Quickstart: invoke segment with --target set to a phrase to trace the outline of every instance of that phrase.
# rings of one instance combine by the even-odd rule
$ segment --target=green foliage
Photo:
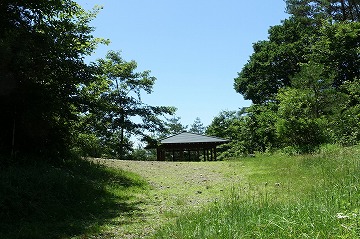
[[[201,121],[199,117],[198,117],[194,120],[193,124],[191,124],[189,131],[189,132],[198,134],[203,135],[205,132],[206,128]]]
[[[235,90],[243,95],[245,99],[252,100],[253,103],[258,104],[264,103],[275,100],[278,90],[284,87],[291,85],[291,77],[300,70],[299,63],[306,62],[305,56],[309,54],[311,43],[308,38],[318,30],[305,20],[291,18],[283,21],[282,25],[271,27],[269,31],[269,40],[257,42],[253,45],[254,51],[249,60],[235,79],[234,86]]]
[[[252,154],[256,152],[265,152],[274,149],[277,145],[275,122],[277,118],[276,113],[277,108],[276,104],[270,103],[263,105],[253,105],[238,112],[234,111],[223,111],[217,116],[213,120],[206,132],[207,134],[229,139],[230,143],[219,147],[219,152],[221,152],[219,159],[225,159]]]
[[[94,157],[98,158],[102,156],[103,149],[101,147],[101,143],[99,139],[96,135],[92,134],[89,134],[79,133],[77,137],[77,141],[76,143],[77,147],[74,149],[76,150],[78,155],[81,155],[87,157]]]
[[[147,137],[147,132],[153,133],[164,129],[164,122],[158,117],[167,114],[172,114],[176,111],[174,107],[156,106],[151,106],[144,103],[141,99],[141,94],[144,93],[150,94],[157,78],[150,76],[150,71],[136,72],[137,65],[135,61],[128,62],[122,59],[119,52],[109,51],[105,59],[98,60],[97,67],[97,77],[93,83],[82,88],[82,96],[89,101],[90,105],[89,109],[82,116],[82,121],[80,127],[80,132],[90,132],[98,138],[99,146],[102,150],[101,155],[110,157],[127,158],[132,150],[132,143],[130,139],[133,136]],[[87,150],[81,149],[85,152]]]
[[[212,120],[211,124],[207,127],[206,134],[230,140],[229,144],[222,145],[217,148],[220,154],[218,157],[221,160],[232,157],[241,155],[243,153],[243,149],[240,143],[239,136],[243,127],[244,122],[240,112],[232,111],[222,111]]]
[[[286,0],[287,10],[291,15],[288,19],[284,20],[281,25],[270,27],[269,32],[269,40],[254,43],[254,52],[235,80],[235,90],[243,95],[245,99],[251,99],[255,105],[249,108],[245,126],[237,138],[242,140],[244,135],[249,135],[241,145],[244,152],[262,151],[266,148],[282,147],[299,153],[312,151],[322,144],[330,142],[346,145],[353,145],[359,143],[359,100],[357,99],[360,74],[360,40],[359,36],[360,30],[359,15],[360,3],[356,1],[328,1]],[[266,108],[270,102],[273,106],[271,111],[257,110],[262,107]],[[267,123],[267,117],[271,117],[273,123]]]
[[[318,34],[313,36],[313,44],[311,53],[307,58],[312,62],[322,64],[325,68],[328,75],[333,77],[333,86],[339,87],[346,82],[351,82],[360,76],[360,63],[359,58],[360,48],[359,44],[360,40],[359,38],[360,30],[360,22],[344,22],[332,24],[324,22]]]
[[[244,141],[250,145],[246,148],[252,149],[247,153],[262,152],[270,151],[278,146],[278,143],[275,124],[278,116],[276,114],[278,106],[273,103],[266,103],[268,104],[257,105],[253,105],[247,109],[247,113],[248,119],[246,123],[246,131],[244,137],[245,137]]]
[[[331,82],[323,74],[323,66],[312,64],[303,66],[301,71],[293,80],[293,88],[282,89],[278,95],[279,106],[277,126],[277,132],[279,137],[284,145],[295,147],[304,152],[310,152],[320,145],[327,142],[328,136],[327,128],[329,120],[328,116],[333,114],[341,103],[341,95],[333,90]]]
[[[181,123],[181,117],[175,116],[174,114],[174,116],[170,118],[166,118],[165,122],[164,123],[164,127],[160,132],[159,130],[159,134],[158,138],[164,138],[173,135],[178,134],[187,130],[188,126]]]
[[[316,21],[321,21],[324,19],[328,19],[332,21],[344,21],[348,20],[353,21],[360,21],[360,2],[357,0],[286,0],[287,8],[287,12],[299,18],[307,18],[312,19]]]
[[[101,40],[95,38],[91,35],[92,29],[88,23],[94,18],[98,10],[86,12],[72,0],[36,1],[20,1],[5,0],[0,3],[0,60],[0,110],[2,116],[0,120],[0,153],[13,156],[28,155],[40,155],[54,159],[63,158],[67,156],[72,146],[73,140],[72,134],[77,120],[77,113],[79,105],[78,92],[78,85],[90,82],[92,69],[84,63],[83,58],[92,52]]]
[[[156,161],[157,159],[157,154],[156,149],[148,149],[136,148],[138,149],[134,149],[131,155],[131,159],[133,160],[150,161]]]
[[[335,137],[335,141],[343,145],[352,145],[357,144],[360,140],[360,79],[356,79],[352,82],[345,82],[342,88],[347,95],[347,100],[341,109],[340,113],[335,116],[332,125],[334,132]]]

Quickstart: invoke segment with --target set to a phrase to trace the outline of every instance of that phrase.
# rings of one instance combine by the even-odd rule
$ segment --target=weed
[[[154,235],[154,238],[336,238],[358,238],[360,234],[360,213],[359,209],[360,201],[360,166],[359,147],[347,148],[328,148],[320,150],[317,155],[306,155],[286,156],[279,154],[271,156],[257,156],[257,158],[249,158],[244,160],[245,165],[254,169],[254,173],[248,176],[248,182],[240,184],[233,188],[225,200],[211,204],[208,208],[201,210],[196,213],[186,214],[177,219],[175,225],[166,225]]]

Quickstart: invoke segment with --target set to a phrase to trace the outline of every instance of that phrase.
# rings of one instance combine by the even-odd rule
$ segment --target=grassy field
[[[0,238],[161,238],[360,238],[360,147],[342,148],[335,146],[322,147],[319,153],[313,155],[289,156],[279,153],[219,162],[162,162],[128,161],[95,159],[90,161],[78,160],[70,161],[61,166],[53,166],[43,163],[1,169],[0,194]]]
[[[138,199],[143,202],[140,206],[144,216],[140,218],[131,218],[131,222],[124,226],[108,228],[110,234],[112,230],[120,238],[143,238],[152,234],[162,226],[168,223],[173,224],[179,216],[186,212],[202,210],[204,206],[223,199],[224,194],[233,186],[241,182],[244,178],[245,169],[242,162],[160,162],[138,161],[102,160],[95,160],[100,164],[112,168],[117,168],[137,173],[143,177],[151,187],[146,193],[142,192],[137,195]]]
[[[244,160],[244,167],[256,169],[252,173],[247,175],[247,179],[233,188],[224,201],[214,203],[196,213],[185,214],[178,218],[175,223],[166,225],[156,232],[153,238],[259,238],[360,238],[360,148],[338,148],[333,146],[323,147],[322,152],[316,155],[296,156],[289,157],[280,154],[269,156],[264,155],[254,158]]]

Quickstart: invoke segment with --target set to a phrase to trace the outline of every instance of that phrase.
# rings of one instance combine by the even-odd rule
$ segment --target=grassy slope
[[[152,188],[145,194],[136,196],[141,197],[143,202],[141,209],[144,213],[144,217],[132,219],[137,223],[112,229],[116,231],[120,238],[141,238],[151,234],[162,225],[168,223],[174,223],[177,217],[184,212],[197,211],[214,201],[220,200],[225,192],[229,188],[243,180],[245,170],[242,166],[243,162],[158,162],[136,161],[102,160],[98,160],[102,163],[112,168],[118,168],[135,172],[147,180]]]
[[[0,171],[0,238],[69,238],[76,235],[89,235],[96,234],[105,229],[109,225],[120,225],[122,221],[114,221],[114,218],[121,218],[122,215],[133,216],[140,214],[139,207],[140,203],[135,196],[139,192],[145,192],[148,188],[148,184],[135,174],[119,170],[115,170],[91,163],[75,159],[61,166],[54,166],[44,163],[38,163],[30,165],[14,166]]]
[[[279,154],[270,156],[263,155],[235,161],[215,162],[150,162],[99,160],[100,165],[83,161],[72,161],[60,167],[40,163],[36,165],[13,167],[0,171],[0,238],[142,238],[154,234],[153,238],[344,238],[356,238],[360,236],[359,226],[360,222],[359,209],[360,195],[359,191],[360,173],[360,147],[350,148],[327,147],[323,149],[322,154],[290,157]]]
[[[254,169],[254,173],[249,175],[247,181],[234,188],[225,201],[212,204],[205,210],[190,214],[185,214],[177,220],[175,224],[165,226],[155,234],[154,238],[303,238],[360,238],[360,148],[337,148],[332,146],[324,149],[317,155],[298,156],[288,157],[282,155],[268,156],[263,155],[252,159],[244,159],[245,167]]]

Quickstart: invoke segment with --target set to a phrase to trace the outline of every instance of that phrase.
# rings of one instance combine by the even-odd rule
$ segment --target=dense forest
[[[27,158],[50,158],[54,160],[63,160],[73,155],[101,157],[134,158],[133,136],[151,147],[161,137],[187,129],[175,115],[176,108],[169,106],[151,106],[142,101],[141,94],[151,94],[156,80],[150,71],[138,72],[136,62],[123,60],[119,52],[111,51],[102,59],[89,63],[84,58],[93,53],[98,44],[107,44],[109,40],[93,37],[91,23],[100,9],[95,7],[92,11],[86,11],[73,0],[41,0],[25,1],[3,0],[0,4],[0,143],[1,166]],[[206,134],[232,139],[230,143],[222,147],[223,158],[281,149],[291,153],[312,152],[321,144],[334,143],[344,145],[358,144],[360,136],[360,0],[286,0],[288,19],[283,20],[281,25],[270,27],[268,40],[253,43],[254,52],[235,80],[234,89],[253,103],[250,107],[235,111],[222,111],[206,129]],[[205,129],[198,117],[189,130],[196,133],[204,133]]]
[[[4,160],[0,160],[2,164],[8,164],[12,159],[17,161],[27,158],[51,158],[55,160],[62,160],[75,154],[86,156],[107,156],[123,158],[128,156],[131,146],[130,137],[135,134],[142,140],[147,140],[149,135],[159,131],[163,132],[166,127],[163,116],[175,114],[175,107],[151,106],[141,100],[141,94],[150,94],[157,78],[150,75],[150,71],[136,72],[137,65],[135,61],[126,62],[117,51],[110,51],[103,59],[89,63],[85,63],[85,57],[93,53],[98,44],[107,44],[108,40],[96,38],[92,35],[94,29],[89,25],[100,9],[95,7],[92,11],[86,11],[73,0],[48,0],[22,1],[5,0],[0,3],[0,126],[0,154]]]
[[[291,154],[314,152],[321,144],[340,144],[346,146],[357,144],[360,138],[360,1],[354,0],[314,0],[286,0],[286,7],[290,17],[282,21],[281,25],[270,27],[268,40],[253,43],[253,53],[234,81],[235,90],[253,103],[250,107],[235,111],[227,111],[221,112],[207,129],[207,133],[223,137],[229,136],[233,142],[223,148],[223,157],[236,156],[258,152],[274,151],[279,149]]]

